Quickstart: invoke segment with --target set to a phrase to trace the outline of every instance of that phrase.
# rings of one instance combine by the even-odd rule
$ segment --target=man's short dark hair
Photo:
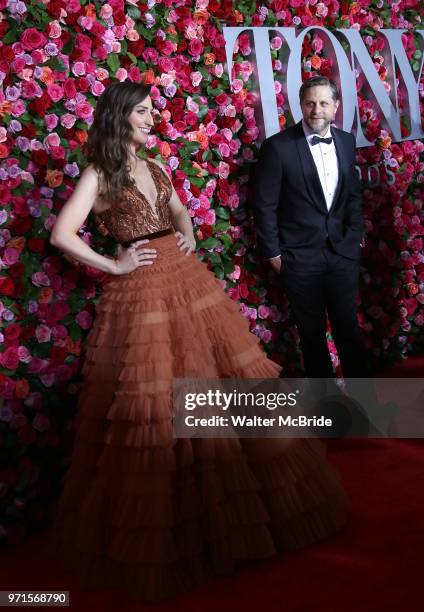
[[[335,101],[339,100],[339,92],[336,83],[332,80],[324,76],[318,75],[310,78],[304,81],[299,91],[299,97],[301,102],[305,96],[307,90],[314,87],[319,86],[329,86],[331,90],[333,100]]]

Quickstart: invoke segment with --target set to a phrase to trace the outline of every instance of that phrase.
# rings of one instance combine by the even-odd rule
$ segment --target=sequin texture
[[[172,227],[171,215],[168,203],[172,193],[172,186],[170,180],[163,170],[154,162],[150,159],[146,160],[157,190],[157,196],[154,209],[135,185],[123,188],[122,201],[97,214],[98,219],[106,228],[109,233],[117,242],[122,243],[130,241],[136,238],[158,232]]]

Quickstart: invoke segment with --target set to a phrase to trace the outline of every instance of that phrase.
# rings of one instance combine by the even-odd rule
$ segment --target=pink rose
[[[20,345],[17,350],[18,352],[18,356],[19,360],[25,363],[30,363],[32,358],[30,353],[27,347]]]
[[[193,56],[196,57],[200,56],[203,51],[203,45],[201,41],[197,39],[192,39],[189,44],[188,49],[189,53]]]
[[[37,287],[48,286],[50,285],[50,281],[48,276],[43,272],[36,272],[32,275],[31,279],[32,283]]]
[[[21,87],[21,94],[23,98],[30,99],[37,97],[42,94],[41,88],[40,88],[38,84],[32,81],[23,81]]]
[[[47,88],[48,93],[51,99],[55,102],[57,102],[62,99],[64,94],[62,86],[53,83],[48,85]]]
[[[17,101],[13,103],[12,108],[12,113],[11,113],[14,117],[18,117],[22,115],[26,112],[26,108],[25,103],[21,100],[17,100]]]
[[[48,130],[50,131],[53,129],[55,129],[58,123],[58,116],[54,114],[46,114],[44,118],[45,123]]]
[[[76,63],[75,61],[72,67],[72,71],[75,76],[82,76],[86,74],[85,64],[81,61],[77,61]]]
[[[75,109],[75,113],[79,118],[83,119],[87,119],[91,117],[93,113],[93,109],[91,105],[86,101],[82,101],[77,103]]]
[[[0,354],[0,362],[3,367],[10,370],[17,370],[19,363],[18,351],[16,347],[12,346],[7,348],[4,352]]]
[[[60,146],[60,138],[58,134],[56,133],[50,133],[44,140],[44,144],[47,148]]]
[[[69,113],[65,113],[65,114],[61,116],[60,121],[61,125],[67,129],[71,129],[74,125],[76,121],[77,118],[73,115]]]
[[[95,81],[93,85],[91,87],[91,92],[96,96],[100,96],[103,92],[105,90],[105,86],[99,81]]]
[[[6,265],[12,265],[16,263],[19,259],[20,253],[17,249],[11,248],[6,247],[5,252],[4,250],[3,260]]]
[[[36,49],[43,46],[48,42],[45,36],[35,28],[27,28],[23,33],[21,38],[21,42],[23,46],[26,50],[31,50]]]
[[[230,278],[234,281],[240,278],[241,271],[240,266],[236,265],[235,264],[234,270],[233,272],[229,274],[229,278]]]
[[[229,157],[231,152],[229,146],[226,144],[223,143],[219,145],[218,149],[221,156],[222,157]]]
[[[56,38],[60,38],[62,31],[61,27],[58,21],[56,20],[51,22],[50,22],[47,27],[47,31],[49,38],[56,39]]]
[[[222,179],[226,179],[229,175],[229,165],[225,162],[223,162],[221,161],[218,166],[218,173],[220,178]]]
[[[46,325],[42,324],[38,326],[37,326],[35,334],[37,338],[38,342],[42,343],[47,342],[49,342],[51,338],[51,329]]]
[[[127,70],[121,67],[120,69],[119,67],[115,74],[115,78],[122,82],[126,80],[128,75],[128,74]]]
[[[264,305],[260,305],[258,308],[258,316],[262,319],[266,319],[269,317],[270,311],[268,307]]]
[[[78,313],[76,317],[76,320],[82,329],[89,329],[91,325],[92,321],[92,315],[88,312],[83,310]]]

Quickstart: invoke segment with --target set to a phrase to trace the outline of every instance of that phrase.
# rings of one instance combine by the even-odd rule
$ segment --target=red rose
[[[223,105],[228,103],[228,96],[224,92],[215,97],[215,100],[218,105]]]
[[[13,278],[19,278],[24,274],[25,270],[25,266],[21,262],[17,262],[17,263],[10,267],[8,271],[10,276]]]
[[[15,218],[12,224],[13,229],[17,235],[25,235],[30,230],[32,225],[32,221],[30,217],[24,217],[26,218],[21,217],[23,218]]]
[[[63,89],[66,97],[69,98],[73,98],[76,96],[77,92],[75,82],[73,78],[67,78],[65,82],[64,81]]]
[[[97,21],[95,21],[90,31],[90,33],[94,36],[98,38],[101,38],[104,34],[106,30],[106,29],[102,24]]]
[[[138,41],[133,41],[128,44],[128,51],[137,57],[142,53],[145,47],[145,43],[143,39],[139,39]]]
[[[13,281],[9,278],[2,276],[0,276],[0,295],[6,295],[11,296],[14,294],[15,286]]]
[[[29,249],[33,252],[40,254],[44,253],[46,245],[46,241],[44,239],[32,238],[28,240],[27,244]]]
[[[23,46],[26,50],[33,50],[44,46],[48,42],[45,36],[35,28],[27,28],[23,33],[21,38],[21,42]]]
[[[63,363],[68,354],[68,350],[66,347],[54,346],[53,346],[51,351],[51,355],[50,355],[53,360],[59,362],[59,363]]]
[[[19,325],[16,323],[12,323],[7,327],[6,327],[4,331],[4,335],[7,340],[15,340],[19,337],[21,329]]]
[[[195,57],[200,56],[203,51],[203,45],[201,41],[197,39],[192,39],[189,44],[188,49],[190,54]]]
[[[79,91],[84,93],[85,92],[89,89],[90,85],[89,80],[85,77],[78,77],[75,82],[76,86],[78,90]]]
[[[10,63],[15,59],[15,55],[13,49],[9,46],[3,46],[0,50],[0,57],[9,63]]]
[[[121,11],[116,11],[118,12],[114,12],[113,16],[114,24],[118,26],[120,26],[125,25],[126,21],[126,17],[124,13]]]
[[[0,362],[3,367],[10,370],[16,370],[19,364],[18,351],[16,347],[12,346],[12,347],[7,348],[4,352],[0,354]]]
[[[48,157],[47,153],[43,150],[35,150],[31,152],[31,157],[33,162],[39,166],[43,167],[47,165],[48,161]]]

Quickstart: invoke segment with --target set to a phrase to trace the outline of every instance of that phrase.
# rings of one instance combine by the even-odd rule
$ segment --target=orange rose
[[[9,156],[9,152],[8,148],[5,144],[1,143],[0,144],[0,158],[3,159],[8,157]]]
[[[207,22],[210,16],[210,15],[207,10],[203,9],[198,9],[200,10],[196,10],[193,14],[193,20],[198,23],[202,24]]]
[[[38,301],[41,303],[46,304],[51,302],[53,295],[53,290],[49,287],[42,287],[40,291],[39,297]]]
[[[80,355],[81,351],[81,341],[79,340],[74,341],[68,336],[66,339],[66,347],[69,351],[71,353],[76,355]]]
[[[361,7],[358,2],[353,2],[349,7],[349,12],[350,14],[354,14],[360,11],[361,9]]]
[[[237,23],[243,23],[244,19],[244,17],[242,13],[237,10],[234,11],[234,16]]]
[[[408,287],[408,291],[410,295],[416,295],[419,291],[419,286],[415,283],[410,283],[406,286]]]
[[[25,379],[18,379],[16,382],[15,390],[15,394],[17,398],[21,398],[22,399],[28,396],[29,392],[29,385],[27,380]]]
[[[87,132],[83,130],[76,130],[75,132],[75,136],[77,140],[80,144],[84,144],[87,140],[88,136],[87,137]]]
[[[89,3],[86,7],[86,16],[94,20],[96,19],[96,9],[94,5],[94,4]]]
[[[206,134],[203,132],[198,131],[196,135],[196,141],[200,143],[201,147],[203,150],[207,148],[209,141],[207,134]]]
[[[311,66],[315,69],[319,69],[321,66],[321,58],[315,54],[315,55],[312,56],[311,61]]]
[[[166,159],[170,155],[171,151],[170,145],[166,142],[161,142],[159,146],[160,153],[162,157]]]
[[[46,172],[46,180],[50,188],[55,188],[61,185],[63,181],[63,174],[61,171],[48,169]]]
[[[377,140],[378,146],[379,146],[383,149],[387,149],[390,147],[392,140],[389,136],[388,136],[384,138],[380,138]]]
[[[8,241],[7,243],[7,247],[13,248],[19,250],[20,252],[24,249],[25,245],[25,238],[21,236],[17,237],[15,237]]]
[[[50,84],[54,83],[53,73],[51,69],[47,66],[42,68],[41,76],[39,78],[42,82],[46,84]]]
[[[279,118],[279,123],[280,127],[284,127],[286,124],[286,119],[284,115],[280,115]]]
[[[11,113],[12,105],[10,101],[5,101],[0,103],[0,116],[4,116],[2,115],[7,114]]]
[[[151,85],[155,83],[155,77],[154,73],[151,69],[147,69],[149,70],[143,72],[142,75],[142,82],[145,84],[149,84]]]
[[[210,65],[214,64],[215,60],[216,59],[214,54],[212,53],[206,53],[204,57],[204,62],[206,65]]]

